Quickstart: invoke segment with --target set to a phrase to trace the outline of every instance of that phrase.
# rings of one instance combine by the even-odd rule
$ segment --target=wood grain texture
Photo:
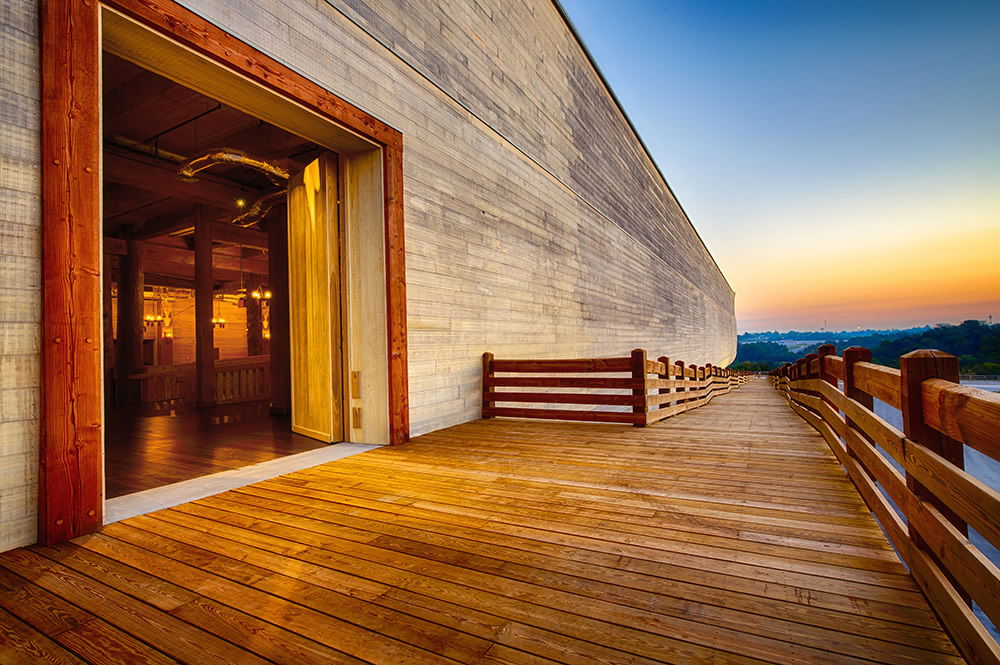
[[[465,663],[548,664],[613,663],[854,665],[964,663],[826,444],[760,379],[695,411],[641,430],[608,425],[488,420],[473,422],[416,438],[409,444],[384,448],[116,524],[68,544],[0,553],[0,611],[16,607],[17,617],[0,614],[0,628],[30,634],[58,656],[74,652],[85,662],[104,662],[63,637],[89,626],[148,655],[190,662],[362,663]]]
[[[343,333],[341,310],[341,237],[339,219],[337,163],[334,155],[324,155],[290,178],[288,186],[288,282],[291,350],[291,399],[293,431],[328,443],[344,440],[344,419]]]
[[[406,258],[404,224],[403,148],[401,140],[383,147],[383,164],[385,208],[385,227],[386,317],[389,363],[389,443],[400,444],[410,440],[410,411],[407,352]]]
[[[478,417],[481,354],[487,348],[504,358],[624,355],[632,348],[667,349],[690,362],[727,364],[736,348],[731,293],[678,209],[638,203],[641,198],[668,196],[661,182],[634,183],[631,178],[649,168],[641,154],[626,146],[606,163],[630,166],[595,178],[593,165],[576,157],[620,133],[635,146],[617,112],[580,119],[575,110],[604,105],[609,98],[556,11],[548,2],[481,3],[483,14],[464,3],[428,2],[404,10],[390,3],[367,9],[356,3],[285,4],[280,2],[232,3],[215,0],[189,0],[185,6],[401,131],[406,138],[403,154],[405,215],[409,418],[417,434]],[[411,44],[432,51],[442,47],[464,64],[457,68],[443,54],[427,63],[448,75],[439,79],[410,55]],[[506,142],[504,125],[512,123],[546,143],[544,158],[518,141]],[[603,205],[608,183],[628,179],[629,202]],[[513,107],[505,118],[479,112],[479,103]],[[646,235],[660,235],[659,244],[643,242],[639,231],[617,224],[627,217]],[[459,56],[453,43],[476,33],[487,45],[474,41]],[[476,112],[458,91],[478,86]],[[566,171],[578,171],[581,183],[570,183]],[[315,51],[305,54],[298,44],[309,42]],[[546,113],[530,109],[544,99]],[[382,29],[395,33],[381,43]],[[503,63],[490,64],[494,50]]]
[[[38,519],[40,542],[53,542],[91,531],[102,523],[102,401],[101,268],[99,150],[99,86],[98,9],[97,2],[50,2],[42,5],[42,79],[43,83],[42,156],[43,305],[41,423]]]
[[[968,538],[967,522],[995,543],[997,536],[996,514],[1000,514],[1000,495],[964,472],[961,445],[931,426],[924,411],[927,405],[923,389],[925,382],[940,392],[957,383],[958,365],[956,357],[933,350],[918,350],[900,357],[901,370],[895,373],[862,360],[871,356],[866,349],[851,348],[844,352],[845,389],[858,398],[867,397],[855,386],[855,370],[879,379],[868,383],[877,391],[899,394],[905,435],[871,412],[870,389],[865,405],[839,391],[833,383],[817,378],[788,378],[788,368],[773,372],[770,381],[789,401],[789,405],[826,439],[922,588],[969,663],[1000,663],[1000,646],[971,609],[973,601],[994,626],[1000,619],[1000,572],[987,554]],[[882,451],[891,455],[902,468],[893,465]],[[931,409],[943,409],[943,404],[931,401]],[[888,378],[899,377],[895,385]]]
[[[40,420],[42,313],[42,231],[39,124],[42,89],[40,59],[40,16],[38,2],[9,2],[0,13],[0,32],[3,36],[4,65],[0,70],[0,92],[3,96],[3,113],[0,119],[0,159],[4,160],[0,181],[0,277],[6,285],[0,295],[0,484],[0,550],[35,542],[38,529],[38,464],[40,433]]]

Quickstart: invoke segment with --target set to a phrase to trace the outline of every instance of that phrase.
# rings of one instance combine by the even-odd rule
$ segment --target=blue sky
[[[900,325],[1000,315],[1000,254],[1000,202],[1000,2],[796,1],[764,0],[752,2],[563,0],[563,5],[736,292],[741,329],[784,327],[840,327]],[[778,255],[792,257],[815,250],[809,263],[793,258],[787,271],[810,271],[812,278],[789,289],[760,265]],[[928,260],[950,285],[933,284],[926,302],[903,296],[925,291]],[[837,252],[859,242],[864,261],[850,260]],[[856,301],[844,295],[845,290],[864,292]],[[997,264],[970,270],[969,262]]]

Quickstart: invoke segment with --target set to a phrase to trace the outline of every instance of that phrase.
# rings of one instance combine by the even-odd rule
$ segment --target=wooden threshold
[[[403,446],[387,447],[118,523],[60,546],[23,548],[0,555],[0,662],[296,663],[439,663],[524,664],[629,663],[959,664],[964,663],[827,446],[763,380],[756,380],[704,407],[642,430],[615,425],[503,420],[477,421],[420,437]]]

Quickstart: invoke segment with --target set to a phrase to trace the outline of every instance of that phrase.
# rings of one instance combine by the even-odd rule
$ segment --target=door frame
[[[236,74],[371,142],[380,149],[383,197],[386,340],[389,444],[402,444],[409,439],[403,190],[403,134],[171,0],[47,0],[40,4],[42,93],[41,144],[42,250],[42,313],[38,541],[47,545],[97,530],[103,523],[103,401],[101,159],[101,12],[105,6]]]

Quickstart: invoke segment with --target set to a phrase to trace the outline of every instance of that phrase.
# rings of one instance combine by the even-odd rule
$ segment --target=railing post
[[[683,360],[679,360],[674,363],[677,373],[676,379],[682,382],[686,380],[685,373],[685,364]],[[686,388],[682,387],[675,388],[675,393],[682,393],[686,392]],[[682,397],[675,401],[676,406],[684,403],[685,399]]]
[[[820,372],[818,371],[814,374],[811,368],[812,363],[814,360],[818,360],[818,354],[814,353],[810,353],[805,356],[805,374],[804,378],[814,378],[818,376]]]
[[[827,372],[826,365],[826,356],[836,356],[836,347],[831,344],[825,344],[818,347],[819,371],[819,378],[823,381],[832,385],[834,388],[838,388],[838,379],[834,374]],[[834,402],[824,396],[823,399],[825,402],[836,410]]]
[[[697,364],[692,363],[688,366],[692,371],[692,379],[691,377],[692,382],[698,381],[699,372]],[[689,389],[689,392],[697,390],[693,387]],[[688,402],[694,401],[695,398],[691,398]]]
[[[490,418],[493,416],[485,415],[486,410],[493,407],[495,403],[492,399],[492,395],[496,389],[490,384],[493,377],[493,364],[494,354],[489,352],[485,352],[482,359],[483,365],[483,385],[482,400],[483,418]]]
[[[636,349],[631,352],[631,357],[632,379],[641,382],[642,388],[633,388],[633,396],[635,400],[633,407],[633,413],[641,417],[641,421],[633,423],[633,427],[646,427],[647,400],[646,363],[646,351],[642,349]]]
[[[872,357],[871,351],[863,347],[849,347],[843,351],[844,385],[844,392],[846,396],[860,403],[869,411],[873,411],[873,398],[856,387],[854,364],[858,362],[870,362]],[[850,426],[851,421],[848,417],[847,421]]]
[[[964,469],[964,453],[963,444],[943,434],[926,424],[922,396],[922,383],[929,379],[941,379],[959,384],[959,364],[956,356],[936,350],[920,349],[904,355],[900,358],[901,384],[901,409],[906,437],[940,455],[959,468]],[[919,497],[934,505],[964,534],[968,533],[966,523],[913,477],[907,473],[907,486]],[[916,542],[923,545],[918,533],[911,527],[909,536]]]
[[[659,375],[657,378],[669,380],[670,376],[670,357],[662,356],[657,359],[664,367],[664,373]],[[658,389],[657,394],[666,394],[670,392],[670,389],[662,387]],[[656,408],[664,408],[664,403],[662,403]],[[665,403],[669,404],[669,402]]]
[[[844,394],[849,398],[856,401],[869,411],[874,411],[873,397],[857,388],[855,376],[855,362],[870,362],[872,357],[871,351],[863,347],[849,347],[843,351]],[[848,449],[848,453],[863,470],[875,481],[875,476],[855,454],[851,448],[849,442],[845,440]],[[860,429],[855,427],[854,421],[845,414],[845,419],[847,431],[853,430],[856,434],[867,441],[867,438]]]

